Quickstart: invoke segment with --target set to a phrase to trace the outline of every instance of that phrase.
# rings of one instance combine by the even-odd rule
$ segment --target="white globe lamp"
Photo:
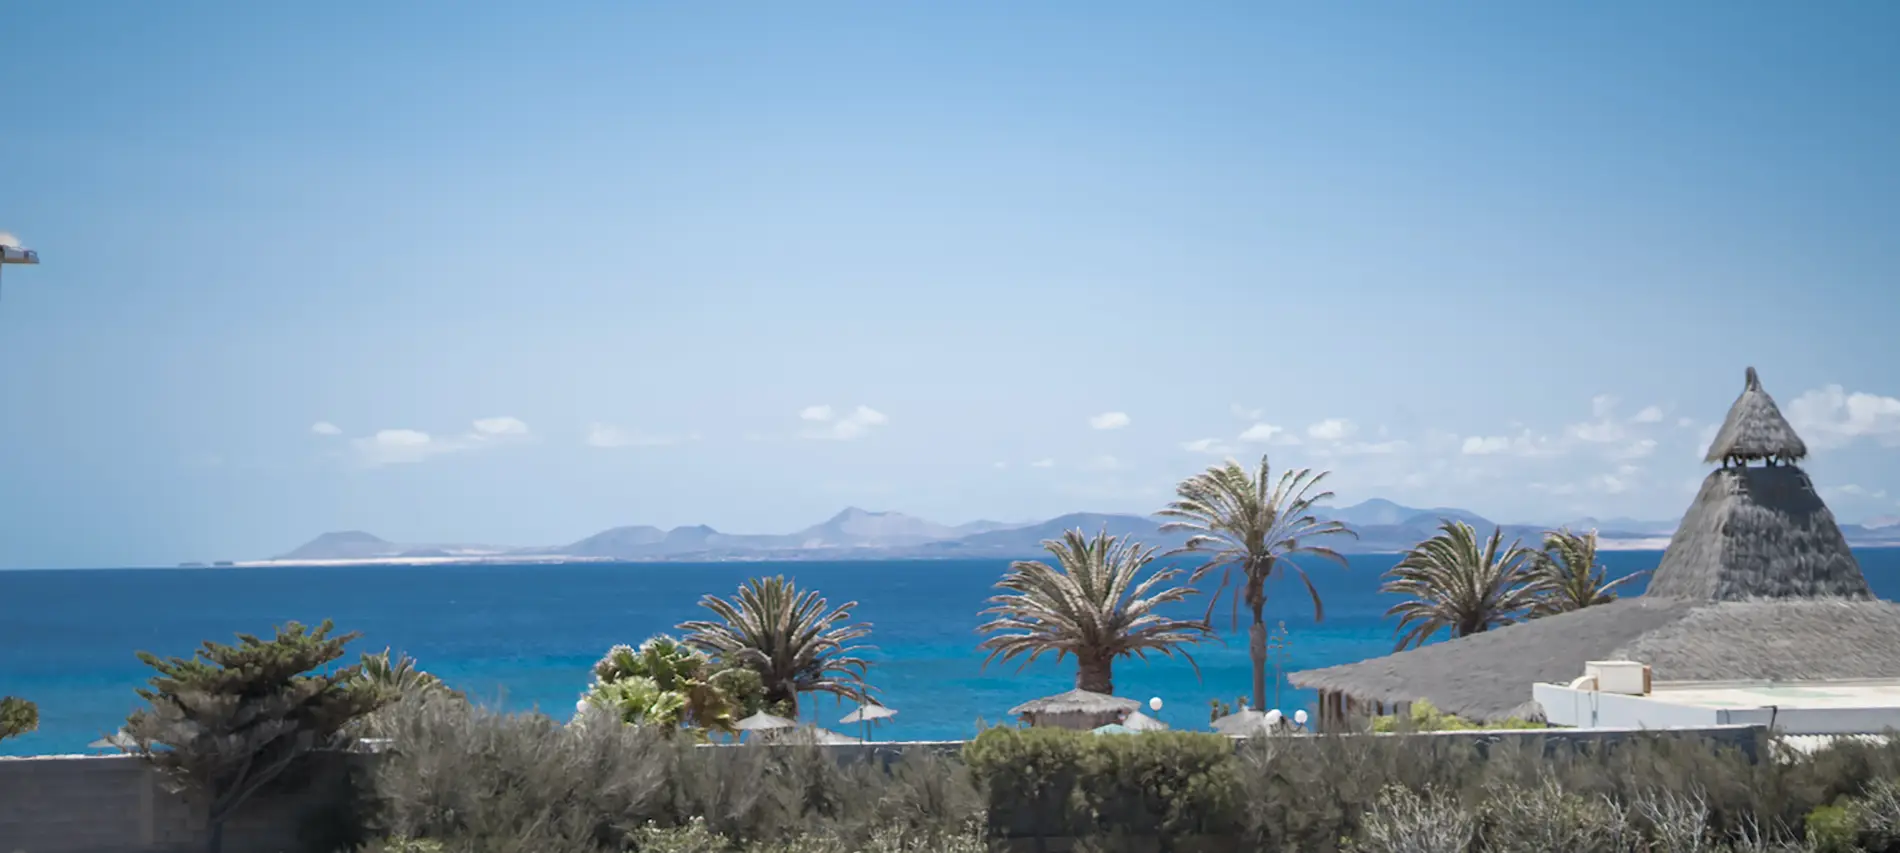
[[[1149,700],[1148,705],[1152,711],[1159,712],[1163,706],[1163,700],[1159,697],[1153,697]]]
[[[1282,713],[1276,708],[1265,713],[1265,721],[1268,727],[1277,727],[1282,723],[1283,717]]]
[[[1308,714],[1304,709],[1295,711],[1294,720],[1296,725],[1304,727],[1307,723],[1308,719]]]

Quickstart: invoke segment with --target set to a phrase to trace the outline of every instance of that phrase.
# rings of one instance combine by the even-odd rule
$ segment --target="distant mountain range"
[[[862,558],[1010,558],[1042,555],[1041,543],[1071,529],[1134,536],[1147,544],[1164,550],[1184,544],[1185,534],[1160,532],[1161,520],[1133,514],[1074,513],[1040,522],[1016,524],[983,520],[952,526],[898,513],[847,508],[828,520],[790,534],[731,534],[702,525],[663,529],[651,526],[614,527],[567,545],[535,547],[395,543],[362,531],[329,532],[268,562],[284,563],[540,560],[650,561],[669,560],[828,560]],[[1469,510],[1446,507],[1420,509],[1374,498],[1352,506],[1326,510],[1323,515],[1349,524],[1360,537],[1329,544],[1344,553],[1391,553],[1403,551],[1433,534],[1443,519],[1462,520],[1487,533],[1495,523]],[[1678,522],[1580,518],[1561,524],[1574,530],[1597,529],[1606,547],[1661,547],[1658,541],[1671,535]],[[1861,546],[1900,545],[1899,523],[1875,527],[1842,525],[1850,544]],[[1553,525],[1504,524],[1504,537],[1534,543]]]

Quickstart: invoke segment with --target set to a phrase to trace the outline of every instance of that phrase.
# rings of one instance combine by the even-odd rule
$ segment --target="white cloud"
[[[1604,419],[1597,421],[1570,425],[1566,429],[1568,435],[1580,441],[1588,443],[1609,443],[1621,440],[1626,434],[1624,428],[1612,420]]]
[[[1000,461],[993,463],[993,467],[999,470],[1003,470],[1009,467],[1007,462],[1003,461]]]
[[[1559,454],[1564,450],[1558,443],[1529,429],[1525,429],[1515,436],[1466,436],[1460,446],[1460,452],[1466,455],[1505,455],[1523,457],[1539,457]]]
[[[889,421],[885,415],[862,404],[841,417],[828,405],[813,405],[805,408],[798,413],[801,419],[816,424],[801,435],[809,439],[838,440],[852,440],[862,437],[875,428],[885,425]]]
[[[1126,427],[1131,423],[1130,417],[1125,413],[1116,411],[1102,413],[1089,418],[1088,422],[1090,427],[1097,430],[1111,430]]]
[[[1307,435],[1314,439],[1325,441],[1342,441],[1356,432],[1357,428],[1350,420],[1334,418],[1320,421],[1309,426],[1307,430]]]
[[[686,441],[698,440],[699,436],[695,433],[685,436],[648,434],[620,428],[612,425],[597,422],[589,425],[585,441],[588,446],[605,449],[635,447],[653,447],[673,445]]]
[[[532,434],[527,424],[518,418],[502,416],[475,420],[468,432],[453,436],[438,436],[412,429],[383,429],[371,435],[350,440],[359,462],[372,467],[386,465],[418,462],[436,455],[474,450],[529,440]]]
[[[1664,418],[1664,412],[1659,406],[1651,405],[1637,412],[1630,420],[1634,423],[1660,423]]]
[[[1847,484],[1843,486],[1823,488],[1823,492],[1832,496],[1841,496],[1859,498],[1881,499],[1887,497],[1888,492],[1883,489],[1869,489],[1856,484]]]
[[[1598,394],[1591,399],[1592,416],[1600,419],[1610,417],[1619,401],[1617,397],[1607,394]]]
[[[19,247],[25,246],[22,240],[10,232],[0,231],[0,245]]]
[[[1610,457],[1618,459],[1635,459],[1647,457],[1653,454],[1658,444],[1654,439],[1643,438],[1622,446],[1610,452]]]
[[[1241,433],[1238,437],[1240,441],[1252,443],[1266,443],[1284,445],[1298,444],[1299,440],[1297,436],[1279,426],[1263,422],[1256,422]]]
[[[1790,422],[1807,442],[1818,448],[1842,447],[1864,437],[1886,446],[1900,446],[1900,399],[1863,392],[1847,393],[1841,385],[1830,385],[1809,391],[1789,403],[1787,413]]]
[[[1341,455],[1387,455],[1401,452],[1409,448],[1409,442],[1402,440],[1390,440],[1379,442],[1344,442],[1334,446],[1333,451]]]
[[[1040,468],[1052,468],[1055,464],[1055,460],[1048,458],[1043,458],[1030,463],[1031,467]]]
[[[1637,466],[1625,464],[1618,467],[1614,473],[1598,475],[1590,479],[1587,484],[1591,490],[1610,495],[1622,494],[1630,490],[1636,485],[1642,470]]]
[[[1687,417],[1680,417],[1676,422],[1677,427],[1687,429],[1696,427],[1697,423],[1695,419]]]
[[[1229,411],[1238,419],[1246,421],[1260,421],[1264,416],[1264,409],[1244,407],[1238,404],[1232,404]]]
[[[1219,439],[1211,438],[1204,438],[1186,442],[1181,445],[1182,449],[1191,452],[1215,455],[1230,455],[1234,453],[1234,449]]]
[[[315,423],[310,427],[310,431],[314,434],[322,436],[336,436],[342,434],[342,430],[334,424],[326,421],[320,421]]]

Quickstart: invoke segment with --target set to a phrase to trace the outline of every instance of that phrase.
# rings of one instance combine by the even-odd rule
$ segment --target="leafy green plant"
[[[1372,717],[1371,730],[1379,733],[1484,730],[1527,730],[1547,728],[1546,724],[1514,718],[1482,723],[1474,722],[1441,711],[1427,700],[1419,700],[1412,703],[1406,713]]]
[[[0,740],[33,732],[38,728],[39,715],[37,706],[32,702],[12,696],[0,697]]]
[[[729,600],[707,594],[699,603],[717,619],[688,621],[678,626],[685,633],[684,643],[708,655],[721,666],[750,669],[760,676],[765,702],[787,710],[795,718],[799,696],[808,693],[829,693],[843,700],[869,702],[871,690],[865,681],[870,662],[859,656],[867,648],[855,644],[870,634],[870,624],[851,622],[855,601],[832,608],[819,592],[799,589],[795,582],[781,576],[748,579]]]
[[[293,622],[279,628],[271,640],[242,633],[236,645],[205,642],[192,658],[161,658],[148,652],[137,653],[140,660],[157,672],[138,693],[150,705],[129,715],[124,731],[135,746],[131,749],[153,764],[175,789],[196,798],[204,809],[208,826],[207,851],[221,850],[223,827],[233,812],[259,790],[279,780],[315,750],[341,745],[341,733],[351,722],[394,699],[390,693],[362,680],[360,665],[321,670],[341,658],[354,633],[331,637],[333,625],[327,620],[313,630]]]
[[[1858,812],[1851,804],[1830,804],[1816,807],[1807,814],[1804,821],[1805,838],[1814,853],[1855,853],[1861,849],[1857,841],[1860,833]]]
[[[765,707],[763,681],[756,671],[743,667],[717,665],[703,653],[665,635],[656,635],[637,648],[615,645],[594,667],[594,678],[577,709],[577,718],[590,710],[602,711],[628,724],[658,726],[667,731],[687,730],[695,739],[705,740],[710,733],[732,733],[734,722]]]

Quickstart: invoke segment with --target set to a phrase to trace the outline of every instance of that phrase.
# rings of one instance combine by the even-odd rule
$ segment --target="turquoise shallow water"
[[[857,600],[861,618],[875,624],[872,681],[899,717],[877,730],[878,739],[935,739],[968,736],[982,719],[999,722],[1020,701],[1071,688],[1074,668],[1045,662],[1020,673],[1013,664],[983,668],[974,627],[1004,561],[884,561],[860,562],[22,571],[0,572],[0,693],[33,699],[42,711],[40,732],[0,743],[0,755],[76,752],[117,725],[139,703],[134,691],[148,674],[132,652],[187,655],[205,638],[228,642],[236,632],[266,633],[280,621],[334,619],[340,628],[363,633],[357,652],[393,647],[417,656],[423,667],[483,701],[515,709],[539,706],[564,717],[569,713],[594,661],[614,642],[634,643],[701,613],[695,602],[704,593],[728,594],[749,575],[784,573],[838,601]],[[1318,625],[1295,579],[1271,588],[1273,616],[1287,621],[1290,671],[1353,661],[1391,650],[1392,624],[1382,616],[1392,600],[1377,593],[1378,576],[1397,559],[1389,555],[1363,555],[1344,571],[1326,563],[1312,567],[1328,613]],[[1199,649],[1200,678],[1183,660],[1124,661],[1116,669],[1117,694],[1165,700],[1160,716],[1178,727],[1205,727],[1209,699],[1243,695],[1250,685],[1244,634],[1229,631],[1226,643]],[[1900,598],[1900,548],[1858,552],[1865,572],[1882,598]],[[1657,552],[1613,552],[1604,561],[1616,575],[1654,566]],[[829,725],[848,710],[824,698],[804,711]],[[1282,708],[1310,707],[1312,696],[1283,687]]]

